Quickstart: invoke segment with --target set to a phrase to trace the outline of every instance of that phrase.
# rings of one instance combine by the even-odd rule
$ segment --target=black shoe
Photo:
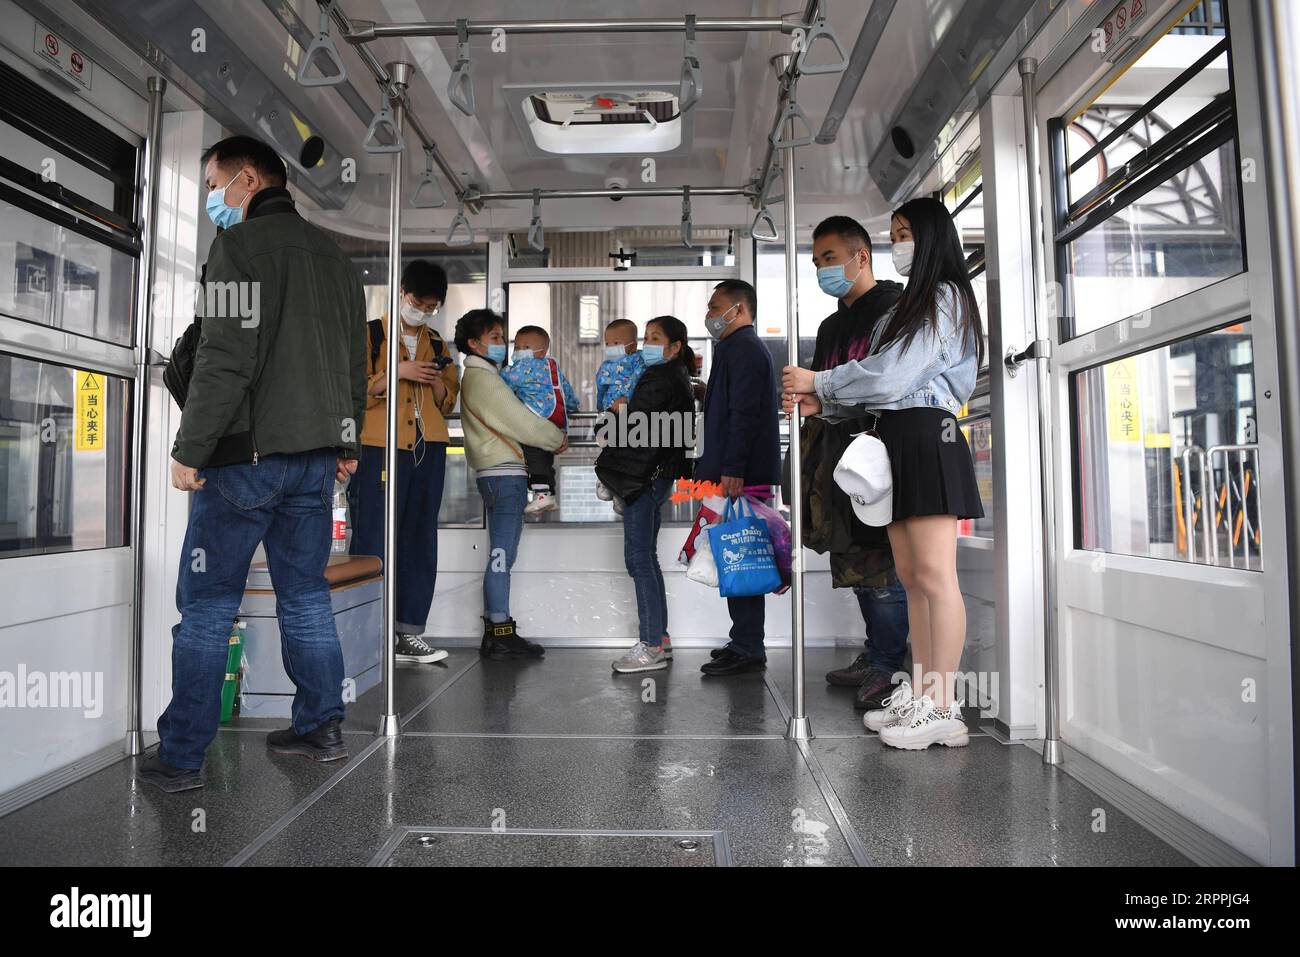
[[[529,657],[540,658],[545,655],[545,648],[539,644],[527,640],[516,633],[516,623],[513,618],[496,624],[485,618],[485,632],[480,648],[480,655],[491,660],[505,660]]]
[[[144,759],[135,771],[137,779],[151,784],[168,793],[173,793],[204,787],[204,782],[200,770],[179,768],[168,764],[155,752]]]
[[[341,729],[341,719],[333,719],[303,735],[297,734],[292,727],[271,732],[267,737],[267,746],[271,751],[280,754],[305,756],[319,762],[330,762],[348,757],[348,750],[344,741]]]
[[[828,672],[825,677],[828,683],[835,686],[854,687],[859,687],[872,669],[866,652],[861,653],[846,667]]]
[[[873,666],[869,668],[855,694],[854,703],[854,708],[860,710],[878,710],[884,708],[883,699],[893,694],[896,688],[892,673]]]
[[[728,647],[723,653],[713,660],[701,666],[701,672],[707,676],[727,676],[744,673],[764,670],[766,666],[766,658],[757,656],[743,656]]]
[[[727,653],[732,651],[730,644],[710,650],[710,658],[715,660]]]
[[[448,651],[433,648],[421,636],[398,633],[395,651],[395,660],[402,662],[411,662],[424,664],[438,662],[448,657]]]

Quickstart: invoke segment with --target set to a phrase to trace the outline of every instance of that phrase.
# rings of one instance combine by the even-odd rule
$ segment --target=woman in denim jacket
[[[969,740],[953,685],[965,641],[965,610],[955,569],[958,520],[984,516],[970,452],[956,417],[971,395],[984,350],[981,322],[956,227],[946,208],[936,200],[921,197],[905,204],[893,214],[890,231],[896,270],[910,280],[892,312],[877,322],[868,356],[819,373],[790,366],[783,371],[784,409],[837,420],[873,412],[877,417],[874,430],[888,451],[893,483],[892,521],[887,527],[899,577],[906,589],[913,667],[927,693],[917,698],[904,681],[880,710],[866,713],[866,728],[880,732],[883,743],[917,751],[936,743],[959,747]]]

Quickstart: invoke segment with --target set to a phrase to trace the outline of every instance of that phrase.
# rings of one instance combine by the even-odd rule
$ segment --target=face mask
[[[524,360],[535,358],[535,351],[528,349],[516,349],[512,355],[512,362],[516,362]]]
[[[407,302],[403,300],[400,310],[401,316],[404,321],[410,325],[418,327],[430,322],[436,311],[424,312]]]
[[[616,345],[605,347],[605,356],[606,360],[615,360],[620,359],[627,355],[626,347],[622,345]]]
[[[739,302],[731,307],[722,314],[716,317],[706,316],[704,321],[707,330],[712,338],[719,339],[733,320],[727,320],[727,315],[738,307]]]
[[[487,347],[486,358],[499,365],[504,364],[506,357],[506,346],[503,344],[489,344]]]
[[[908,276],[911,270],[915,243],[911,241],[894,243],[891,253],[895,270],[899,275]]]
[[[666,360],[664,345],[654,344],[647,344],[642,348],[642,353],[644,362],[647,367],[664,363]]]
[[[238,207],[232,207],[226,204],[224,200],[226,188],[239,176],[237,172],[225,186],[209,192],[206,202],[206,211],[213,223],[219,228],[227,229],[241,222],[243,218],[242,204]]]
[[[861,266],[857,276],[850,280],[845,274],[846,264],[822,267],[817,272],[818,283],[821,289],[827,294],[839,299],[848,294],[861,274]]]

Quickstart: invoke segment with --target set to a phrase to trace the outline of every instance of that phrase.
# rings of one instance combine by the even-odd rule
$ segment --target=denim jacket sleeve
[[[823,405],[823,418],[837,418],[847,416],[844,407],[871,407],[896,401],[919,390],[947,369],[957,359],[953,347],[957,332],[955,296],[950,286],[943,285],[938,296],[935,328],[921,330],[907,346],[896,340],[880,351],[858,360],[850,361],[831,369],[815,373],[814,388]]]

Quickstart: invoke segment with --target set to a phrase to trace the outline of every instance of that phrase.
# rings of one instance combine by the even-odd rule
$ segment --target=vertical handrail
[[[1044,698],[1045,724],[1043,763],[1052,765],[1061,764],[1059,701],[1059,655],[1057,631],[1057,545],[1055,487],[1052,463],[1053,435],[1051,416],[1052,386],[1049,351],[1035,348],[1036,384],[1038,393],[1039,455],[1043,541]],[[1039,62],[1030,56],[1019,60],[1025,128],[1033,311],[1036,346],[1040,343],[1050,343],[1052,335],[1044,299],[1042,252],[1043,230],[1040,194],[1038,117],[1035,85]]]
[[[378,735],[392,737],[399,733],[399,721],[395,702],[396,604],[397,554],[395,521],[397,504],[399,383],[400,345],[399,324],[401,320],[401,219],[402,187],[405,151],[392,153],[390,180],[389,262],[388,275],[388,320],[386,380],[386,435],[383,485],[385,502],[382,637],[383,646],[382,675],[384,706],[379,720]],[[400,142],[406,116],[404,95],[413,67],[407,63],[398,62],[387,65],[393,83],[392,124]]]
[[[1234,538],[1237,514],[1234,504],[1233,463],[1232,458],[1235,453],[1237,478],[1236,486],[1239,502],[1242,530],[1242,567],[1250,569],[1250,552],[1251,522],[1248,505],[1251,492],[1246,485],[1248,473],[1258,503],[1259,447],[1257,443],[1214,445],[1203,452],[1212,492],[1209,501],[1210,509],[1217,509],[1218,494],[1213,477],[1217,458],[1222,457],[1225,482],[1225,516],[1229,567],[1236,567],[1236,544]],[[1213,562],[1219,564],[1217,512],[1207,510],[1208,521],[1212,528]],[[1252,470],[1247,472],[1247,461],[1251,462]]]
[[[1202,491],[1203,500],[1206,490],[1204,484],[1204,452],[1199,446],[1189,445],[1179,455],[1182,465],[1183,503],[1187,560],[1191,562],[1196,562],[1196,551],[1194,525],[1194,494],[1192,488],[1190,458],[1194,454],[1200,457],[1200,472],[1203,478]],[[1203,507],[1202,518],[1206,514]]]
[[[791,582],[792,646],[792,711],[788,724],[786,738],[792,740],[809,740],[814,737],[806,711],[803,579],[801,438],[799,409],[797,404],[790,415],[789,442],[792,551]],[[785,252],[788,363],[792,365],[799,365],[799,327],[797,273],[797,237],[794,147],[790,147],[783,163],[784,178]],[[788,120],[789,139],[793,141],[794,120]]]
[[[151,347],[153,324],[153,285],[157,254],[158,187],[161,171],[161,127],[166,80],[160,76],[150,76],[147,83],[149,97],[146,134],[144,144],[144,182],[139,192],[137,219],[142,235],[141,255],[137,277],[135,336],[136,377],[133,386],[132,476],[131,481],[133,573],[132,627],[128,649],[127,725],[125,747],[126,755],[140,755],[144,750],[142,704],[144,562],[146,529],[145,506],[148,473],[146,466]]]

